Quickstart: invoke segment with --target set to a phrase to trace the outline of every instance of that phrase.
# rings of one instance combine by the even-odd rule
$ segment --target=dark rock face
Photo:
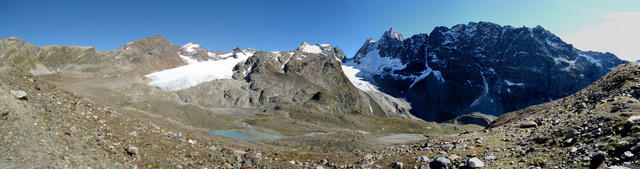
[[[396,97],[402,97],[412,103],[412,113],[418,117],[431,121],[444,121],[465,113],[476,112],[497,116],[507,112],[517,110],[533,105],[564,97],[576,92],[600,78],[616,66],[625,62],[610,53],[589,52],[581,51],[566,43],[553,34],[539,26],[534,28],[505,26],[484,22],[460,24],[451,28],[437,27],[429,34],[419,34],[406,39],[396,35],[395,30],[386,31],[379,41],[368,40],[353,58],[344,60],[345,64],[361,69],[359,76],[377,85],[384,91]]]

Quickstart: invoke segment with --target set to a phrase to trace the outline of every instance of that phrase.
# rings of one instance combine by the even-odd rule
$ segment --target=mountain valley
[[[193,42],[179,46],[158,35],[133,41],[113,50],[98,51],[91,47],[65,46],[36,46],[15,37],[0,40],[0,142],[0,168],[317,168],[593,168],[610,166],[627,167],[640,163],[640,66],[617,58],[614,54],[579,50],[540,26],[534,28],[503,26],[487,22],[472,22],[451,27],[436,27],[430,34],[419,34],[405,40],[394,28],[385,32],[379,40],[368,39],[354,57],[346,57],[341,48],[328,44],[303,43],[289,51],[266,51],[236,48],[230,51],[210,51]]]

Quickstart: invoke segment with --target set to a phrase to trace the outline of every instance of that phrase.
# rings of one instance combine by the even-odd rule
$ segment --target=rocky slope
[[[610,53],[589,52],[581,51],[539,26],[534,28],[505,26],[484,22],[472,22],[451,27],[438,27],[428,34],[418,34],[406,39],[392,29],[384,33],[378,41],[369,38],[353,58],[347,59],[343,62],[362,71],[357,75],[378,86],[383,91],[393,96],[407,99],[413,106],[412,113],[420,118],[431,121],[445,121],[461,114],[477,112],[496,116],[532,105],[546,102],[567,96],[590,84],[601,77],[617,65],[625,62]]]
[[[638,100],[640,96],[640,66],[634,63],[619,66],[608,74],[591,85],[573,95],[548,103],[529,107],[522,110],[508,113],[500,117],[488,127],[487,131],[503,131],[509,133],[509,128],[525,128],[525,134],[516,135],[514,142],[524,147],[532,147],[524,153],[535,152],[556,154],[562,161],[558,161],[553,165],[580,167],[580,165],[595,167],[603,165],[627,165],[640,162],[638,155],[640,148],[640,116],[637,112],[640,108]],[[529,157],[535,157],[541,154],[535,153]]]

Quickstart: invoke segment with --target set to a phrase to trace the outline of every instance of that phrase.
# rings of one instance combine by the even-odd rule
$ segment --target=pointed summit
[[[122,47],[126,50],[130,49],[134,49],[145,50],[154,48],[171,46],[174,45],[170,43],[161,35],[154,35],[143,39],[138,39],[134,41],[127,43]]]
[[[538,32],[546,34],[553,34],[547,30],[540,25],[538,25],[531,30],[534,32]]]
[[[305,41],[301,41],[303,42],[298,46],[304,46],[302,47],[307,46],[312,46],[310,44]]]
[[[387,38],[391,39],[395,39],[401,41],[403,41],[404,40],[402,35],[397,32],[394,28],[389,28],[391,29],[387,31],[383,34],[382,39],[387,39]]]
[[[147,38],[147,40],[161,40],[166,41],[166,40],[163,36],[158,34],[159,35],[153,35]]]

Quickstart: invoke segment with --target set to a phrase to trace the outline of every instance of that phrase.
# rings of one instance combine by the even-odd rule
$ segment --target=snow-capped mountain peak
[[[203,48],[198,44],[191,42],[190,42],[180,47],[180,48],[178,53],[180,57],[184,59],[188,63],[192,61],[206,61],[210,59],[219,59],[215,57],[216,53],[215,52],[211,52]]]
[[[317,54],[322,53],[322,50],[320,45],[311,45],[306,42],[303,41],[301,45],[297,48],[300,50],[306,53],[315,53]]]
[[[196,50],[201,49],[200,45],[199,44],[195,44],[195,43],[190,42],[186,44],[181,47],[181,50],[183,50],[190,53],[196,52]]]
[[[299,47],[298,45],[298,50],[304,52],[302,53],[318,54],[322,54],[334,57],[336,60],[342,62],[343,58],[344,60],[344,55],[341,49],[337,47],[335,47],[329,44],[321,44],[311,45],[306,42],[303,41]],[[307,55],[302,55],[305,56]]]

